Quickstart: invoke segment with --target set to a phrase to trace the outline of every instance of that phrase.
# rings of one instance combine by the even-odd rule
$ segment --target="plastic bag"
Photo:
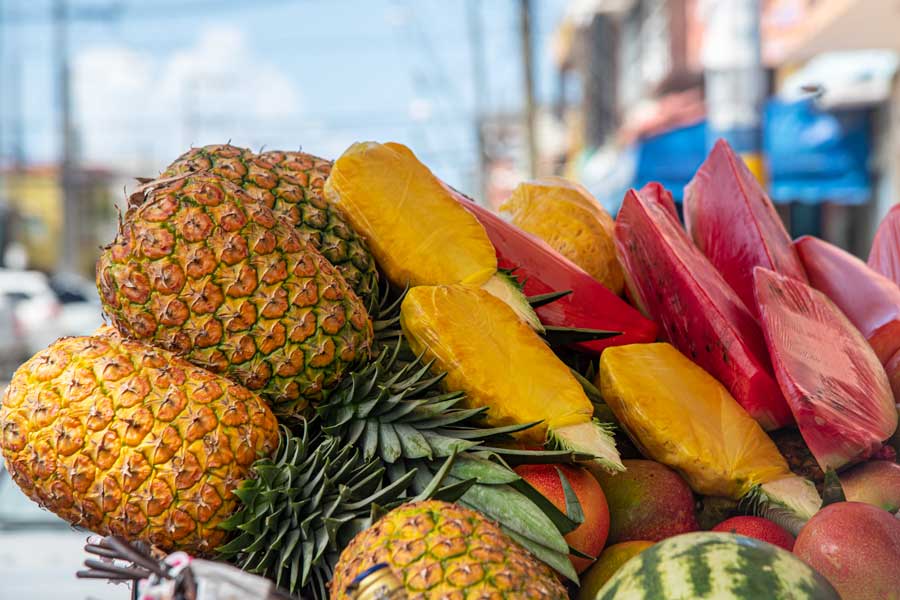
[[[617,295],[621,294],[624,285],[622,270],[615,253],[613,237],[614,221],[599,204],[582,186],[561,178],[550,177],[522,183],[516,187],[509,199],[500,206],[500,211],[509,215],[514,225],[542,239],[562,255],[568,258]]]
[[[724,140],[719,140],[685,189],[684,210],[686,227],[697,246],[708,258],[752,313],[758,315],[751,272],[755,266],[762,266],[806,282],[806,276],[786,230],[770,199],[749,169]]]
[[[880,224],[873,241],[868,260],[868,265],[900,286],[900,205],[895,205],[888,213]]]
[[[823,294],[807,285],[757,266],[754,272],[757,298],[764,332],[778,380],[807,445],[823,471],[866,459],[879,450],[897,428],[898,416],[887,376],[877,356],[862,335],[835,305]]]
[[[326,197],[343,211],[357,232],[363,235],[378,263],[390,282],[396,286],[436,285],[462,282],[480,285],[492,277],[497,269],[495,251],[484,229],[474,217],[460,205],[435,175],[405,146],[394,143],[363,142],[354,144],[335,162],[325,188]]]
[[[611,435],[604,428],[592,422],[593,406],[574,376],[537,334],[521,321],[509,307],[482,289],[463,285],[412,288],[407,294],[401,306],[401,323],[404,333],[414,352],[434,361],[433,370],[447,373],[443,383],[447,390],[466,392],[465,401],[470,408],[486,407],[485,419],[493,426],[523,425],[538,422],[536,426],[516,433],[518,438],[527,442],[543,444],[549,436],[568,449],[595,455],[597,466],[612,470],[623,469]]]
[[[668,343],[654,343],[609,348],[601,357],[598,386],[605,400],[630,436],[646,456],[678,470],[697,493],[740,499],[755,485],[792,475],[788,465],[770,438],[719,382]]]
[[[617,218],[615,235],[617,250],[625,270],[629,291],[639,305],[660,324],[665,339],[723,383],[742,407],[766,429],[776,429],[792,422],[791,414],[772,373],[762,333],[752,314],[707,258],[696,248],[671,212],[671,201],[661,186],[650,184],[640,191],[629,190]]]

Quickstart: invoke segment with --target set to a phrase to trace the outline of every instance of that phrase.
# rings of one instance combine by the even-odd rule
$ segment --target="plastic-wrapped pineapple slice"
[[[475,217],[461,205],[450,189],[425,166],[407,147],[397,143],[360,142],[352,145],[337,160],[325,185],[325,196],[344,213],[356,231],[364,237],[387,279],[396,287],[463,283],[482,287],[511,306],[518,316],[536,330],[543,330],[540,322],[522,294],[498,268],[495,250],[484,228]]]
[[[668,343],[622,345],[606,349],[601,357],[598,386],[603,397],[631,438],[646,456],[678,470],[698,494],[750,500],[764,514],[796,533],[801,525],[817,511],[822,501],[812,483],[792,473],[774,443],[757,423],[718,381]]]
[[[494,426],[540,422],[537,426],[517,434],[522,441],[541,444],[549,439],[570,450],[595,456],[589,465],[611,471],[624,470],[613,439],[606,427],[592,420],[593,407],[576,378],[537,334],[520,321],[509,307],[484,290],[477,287],[457,284],[444,286],[424,286],[411,289],[401,305],[401,323],[404,333],[414,352],[434,361],[433,368],[447,374],[443,385],[450,391],[464,391],[470,408],[487,407],[486,420]]]

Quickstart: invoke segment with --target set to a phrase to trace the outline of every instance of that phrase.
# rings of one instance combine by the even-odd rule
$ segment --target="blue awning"
[[[706,122],[703,121],[693,125],[672,130],[644,139],[637,143],[637,165],[634,187],[638,189],[647,183],[654,181],[660,183],[670,190],[677,201],[681,201],[684,187],[693,176],[707,155],[706,138]]]
[[[868,163],[870,148],[870,124],[869,111],[862,109],[844,110],[827,112],[820,110],[810,101],[787,103],[774,100],[767,104],[765,118],[764,152],[768,161],[770,180],[770,192],[774,200],[782,202],[865,204],[871,196],[871,184]]]
[[[870,150],[870,112],[864,109],[845,110],[828,112],[817,109],[811,101],[783,102],[772,99],[766,105],[764,133],[764,153],[768,166],[770,195],[776,203],[800,202],[813,204],[827,202],[839,204],[865,204],[871,196],[871,179],[867,164]],[[694,175],[707,155],[706,121],[640,140],[622,154],[624,163],[633,173],[629,187],[639,188],[651,181],[659,182],[672,191],[676,200],[681,202],[684,187]],[[599,184],[604,178],[601,173],[584,173],[585,184],[611,212],[616,213],[621,200],[618,190]]]

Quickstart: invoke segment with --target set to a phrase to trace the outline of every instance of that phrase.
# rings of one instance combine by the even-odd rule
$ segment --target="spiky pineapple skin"
[[[332,264],[262,203],[228,180],[209,173],[196,173],[152,184],[126,213],[116,240],[103,251],[97,265],[97,283],[106,313],[122,334],[176,352],[195,364],[227,376],[264,396],[278,413],[298,414],[325,389],[335,384],[352,362],[367,359],[373,336],[372,325],[364,305]]]
[[[323,188],[331,169],[331,162],[307,153],[271,151],[257,155],[248,149],[225,144],[193,148],[178,158],[163,172],[162,177],[206,170],[226,178],[240,186],[252,196],[264,203],[278,215],[287,220],[318,250],[333,264],[361,298],[366,301],[377,288],[378,274],[375,263],[364,241],[350,226],[339,210],[325,200]]]
[[[370,528],[357,535],[343,551],[336,567],[331,589],[331,599],[336,600],[350,599],[345,590],[358,574],[377,564],[387,563],[402,580],[409,598],[418,600],[493,599],[567,599],[566,592],[550,568],[538,561],[504,534],[497,526],[475,511],[441,501],[425,501],[406,504],[390,512]]]
[[[217,526],[235,511],[238,501],[232,491],[250,475],[253,462],[274,452],[278,444],[278,425],[272,412],[258,396],[233,382],[196,367],[166,351],[123,339],[109,328],[99,335],[61,339],[23,364],[14,374],[0,405],[0,446],[12,478],[31,499],[71,523],[103,535],[118,535],[133,541],[144,541],[167,549],[206,554],[218,546],[227,534]]]

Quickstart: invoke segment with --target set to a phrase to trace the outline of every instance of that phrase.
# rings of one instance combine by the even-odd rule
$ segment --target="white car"
[[[104,580],[84,580],[76,578],[75,572],[83,568],[83,562],[88,556],[83,549],[88,533],[75,530],[54,515],[41,509],[27,498],[10,479],[4,469],[0,465],[0,599],[57,600],[62,598],[83,600],[127,600],[132,596],[128,586],[111,584]]]
[[[102,323],[100,304],[95,292],[92,296],[85,294],[64,298],[72,301],[62,302],[51,286],[50,280],[42,272],[0,269],[0,296],[12,304],[17,329],[28,357],[43,349],[60,337],[89,334]]]

